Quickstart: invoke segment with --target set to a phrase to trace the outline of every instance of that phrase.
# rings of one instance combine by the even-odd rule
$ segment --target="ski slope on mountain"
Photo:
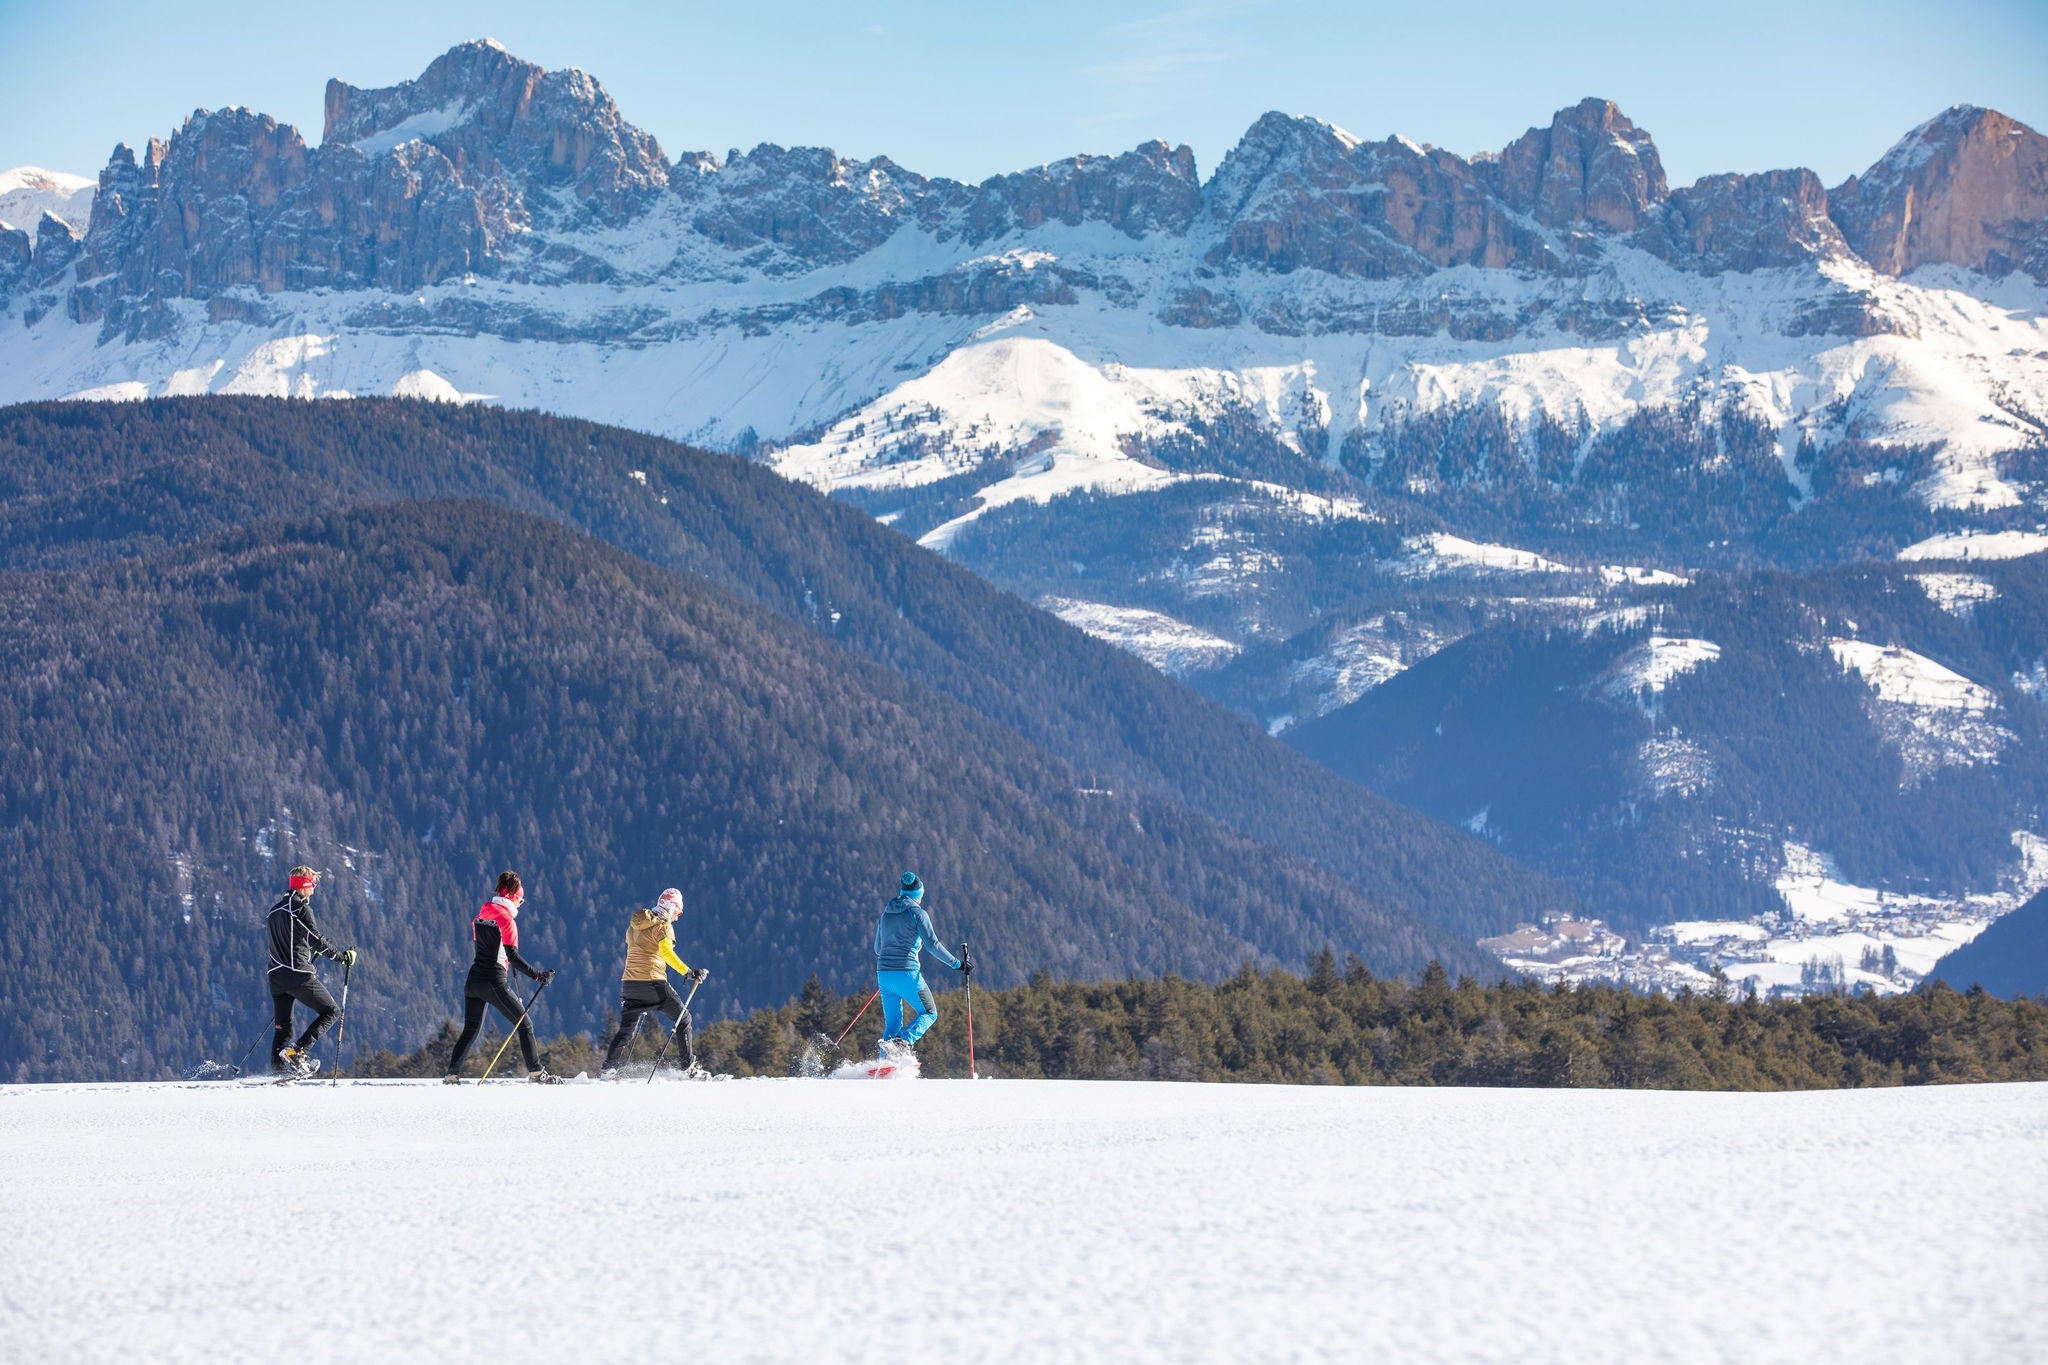
[[[199,1360],[308,1357],[337,1361],[628,1359],[674,1347],[709,1360],[1557,1360],[2042,1359],[2048,1341],[2035,1290],[2048,1236],[2048,1085],[1762,1095],[927,1080],[908,1084],[805,1081],[449,1089],[437,1084],[59,1086],[0,1088],[1,1337],[16,1358]]]

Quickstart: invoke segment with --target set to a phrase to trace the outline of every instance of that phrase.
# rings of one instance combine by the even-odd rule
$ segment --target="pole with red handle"
[[[879,986],[863,1005],[839,1036],[834,1041],[834,1048],[837,1049],[854,1026],[879,996],[880,992]]]

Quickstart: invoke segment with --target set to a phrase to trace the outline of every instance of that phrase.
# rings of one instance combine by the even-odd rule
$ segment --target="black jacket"
[[[269,976],[274,981],[283,978],[311,979],[313,973],[313,957],[315,952],[339,961],[342,953],[321,936],[311,914],[309,898],[294,891],[270,907],[266,921],[270,953]]]
[[[507,965],[530,978],[538,978],[539,971],[520,955],[516,947],[504,944],[498,927],[489,921],[479,919],[471,926],[476,950],[470,973],[501,977],[508,975],[499,960],[499,953],[502,946]]]

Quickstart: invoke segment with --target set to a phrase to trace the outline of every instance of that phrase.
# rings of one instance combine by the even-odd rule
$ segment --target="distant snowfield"
[[[11,1359],[605,1360],[677,1355],[716,1361],[1470,1359],[1586,1361],[2048,1359],[2038,1277],[2048,1258],[2048,1084],[1765,1096],[1091,1083],[753,1081],[713,1086],[100,1086],[0,1087],[0,1336]]]

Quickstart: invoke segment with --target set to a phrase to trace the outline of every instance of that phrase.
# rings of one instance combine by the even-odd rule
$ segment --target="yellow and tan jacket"
[[[626,981],[664,981],[670,968],[686,974],[691,969],[675,954],[673,927],[663,916],[650,909],[640,909],[632,915],[626,933],[627,956],[621,980]]]

